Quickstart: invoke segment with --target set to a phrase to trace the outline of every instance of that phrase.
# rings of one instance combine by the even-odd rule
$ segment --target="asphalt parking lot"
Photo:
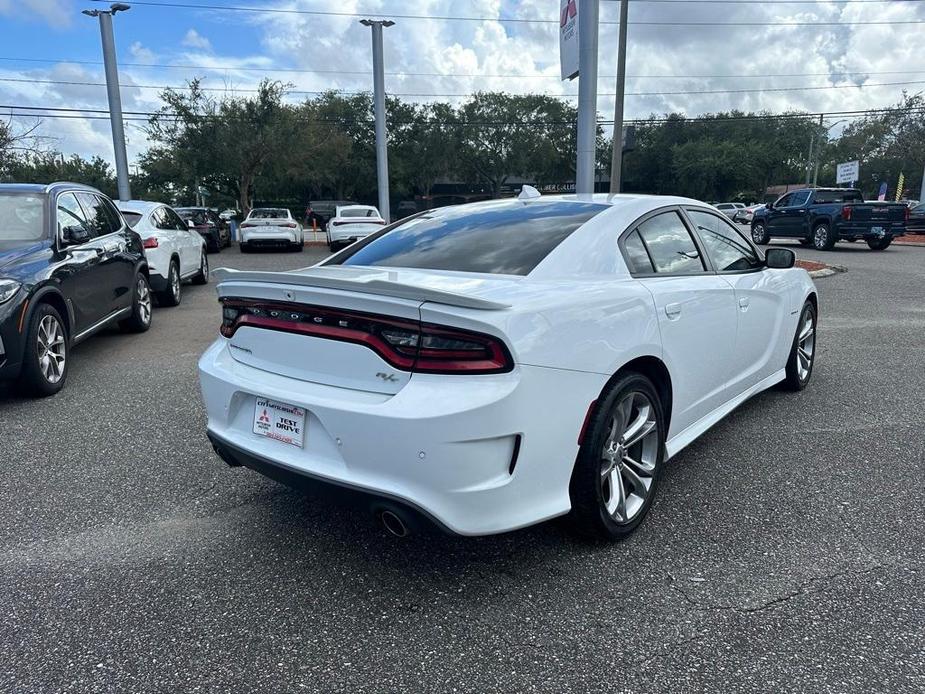
[[[66,390],[52,399],[31,402],[0,390],[0,692],[208,692],[511,691],[922,692],[925,681],[925,248],[895,247],[877,254],[862,244],[841,244],[830,254],[795,247],[800,257],[843,265],[849,272],[818,280],[821,303],[819,355],[812,384],[799,396],[775,391],[754,398],[669,463],[659,498],[639,532],[620,545],[580,542],[561,521],[497,537],[466,539],[433,534],[393,540],[363,513],[321,495],[294,492],[243,468],[229,469],[214,455],[206,440],[196,372],[196,359],[217,333],[220,318],[213,287],[186,287],[181,307],[156,311],[151,332],[138,336],[101,334],[75,349]],[[318,252],[242,255],[232,248],[210,258],[212,265],[282,270],[311,263]]]

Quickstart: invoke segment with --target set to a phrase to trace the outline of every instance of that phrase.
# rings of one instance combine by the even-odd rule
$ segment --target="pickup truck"
[[[790,191],[763,208],[755,211],[751,227],[752,238],[756,244],[768,244],[772,238],[798,238],[803,245],[809,245],[818,250],[831,250],[837,241],[853,241],[863,238],[872,250],[885,250],[891,243],[893,238],[904,235],[909,217],[909,207],[902,203],[882,202],[865,202],[859,190],[853,189],[816,188]]]

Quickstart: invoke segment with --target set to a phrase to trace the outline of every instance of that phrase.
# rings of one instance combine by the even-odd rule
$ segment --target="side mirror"
[[[795,264],[796,256],[792,250],[783,248],[768,248],[765,254],[766,267],[774,269],[785,269],[792,268]]]
[[[81,226],[75,226],[67,226],[63,227],[61,236],[65,245],[79,245],[87,242],[91,239],[89,232]]]
[[[772,208],[773,210],[773,203],[769,202],[765,204],[765,209],[771,210]]]

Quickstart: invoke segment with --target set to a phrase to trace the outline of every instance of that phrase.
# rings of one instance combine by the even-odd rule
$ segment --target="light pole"
[[[393,26],[395,22],[388,20],[375,20],[363,19],[359,23],[372,28],[373,77],[374,89],[374,104],[377,166],[377,180],[379,207],[380,216],[389,224],[390,220],[389,183],[388,176],[387,141],[384,83],[383,48],[382,28]]]
[[[118,12],[130,10],[130,6],[123,3],[113,3],[108,10],[83,10],[82,14],[99,18],[105,72],[116,168],[119,200],[131,200],[120,91],[112,24],[112,16]]]
[[[628,0],[620,0],[620,21],[615,103],[614,126],[612,140],[612,163],[610,185],[610,194],[620,193],[622,179],[623,131],[624,100],[625,84]]]
[[[820,137],[820,142],[815,155],[815,161],[812,185],[814,188],[817,186],[818,174],[822,149],[823,143]],[[826,140],[828,140],[828,132],[838,124],[847,122],[847,119],[842,119],[826,127],[825,126]],[[824,122],[823,124],[820,117],[820,124],[824,126]]]
[[[597,125],[598,38],[599,18],[599,0],[582,0],[578,8],[579,78],[577,140],[576,194],[589,194],[594,192],[595,164]]]

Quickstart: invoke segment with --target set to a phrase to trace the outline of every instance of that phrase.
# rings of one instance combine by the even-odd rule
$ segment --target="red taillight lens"
[[[850,221],[851,219],[852,207],[849,205],[844,205],[842,209],[842,218],[846,221]]]
[[[289,228],[295,228],[297,227],[296,223],[290,222],[291,223],[286,223],[281,226],[283,226]]]
[[[433,373],[466,373],[473,374],[504,373],[513,369],[513,361],[504,343],[495,337],[471,331],[329,308],[297,304],[275,304],[238,299],[222,299],[223,309],[222,335],[230,339],[240,327],[261,328],[359,344],[373,350],[393,367],[407,371]]]
[[[244,229],[245,228],[250,228],[254,226],[256,226],[255,225],[245,222],[240,225],[240,228]]]
[[[151,249],[159,247],[159,240],[155,237],[150,237],[143,240],[143,247],[146,249]]]

